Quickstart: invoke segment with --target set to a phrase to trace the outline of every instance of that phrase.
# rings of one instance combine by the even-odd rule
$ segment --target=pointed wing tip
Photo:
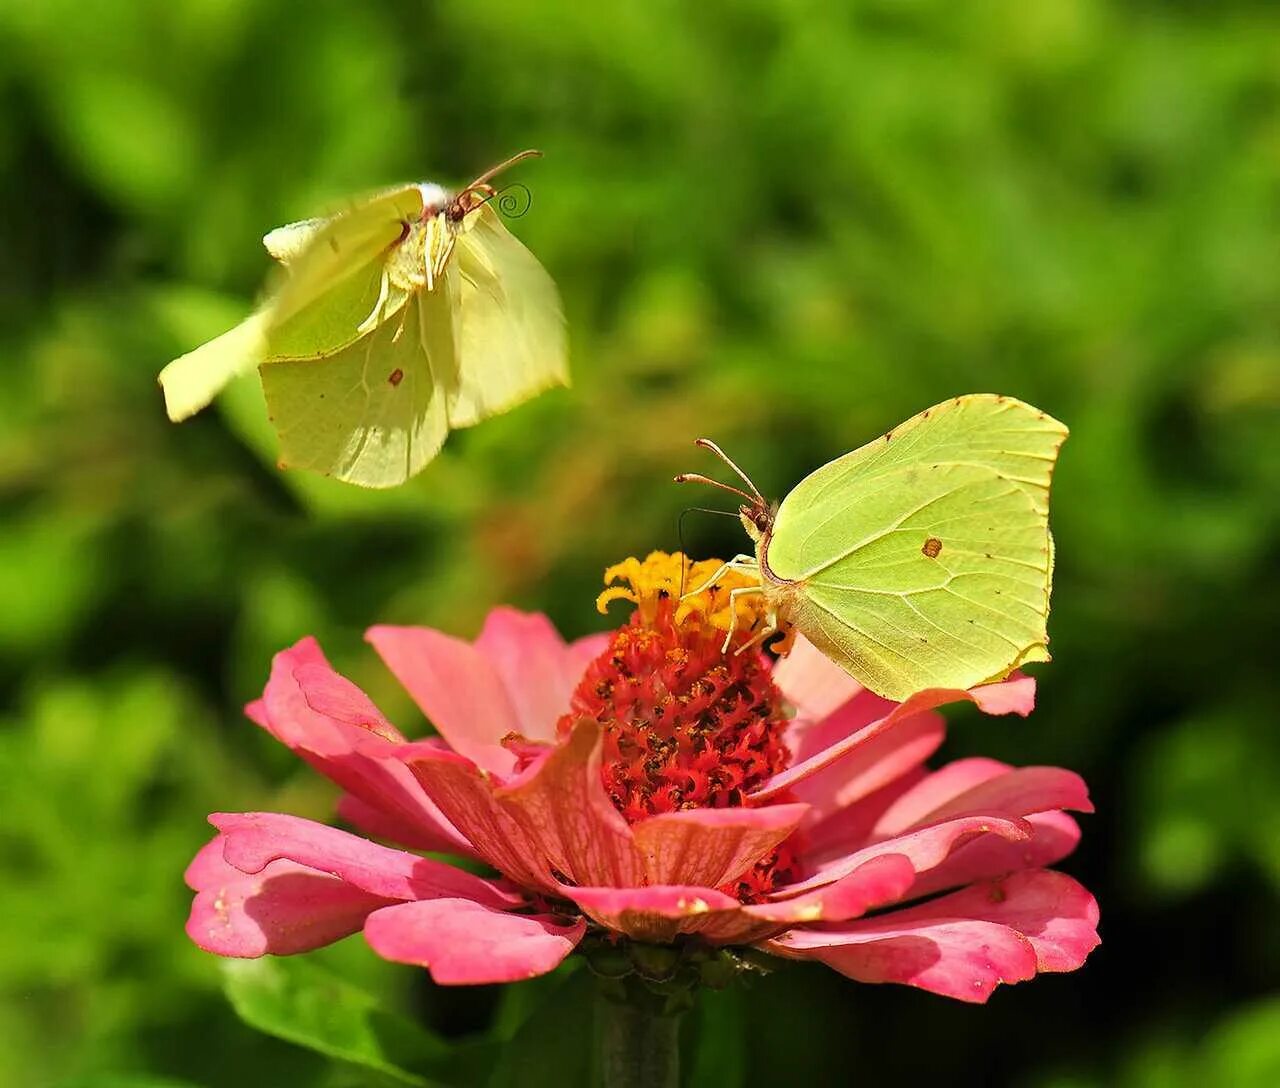
[[[175,364],[171,363],[157,376],[157,382],[161,389],[164,398],[166,414],[169,420],[174,423],[182,422],[198,413],[212,401],[214,394],[182,397],[176,390],[174,376],[166,378]]]

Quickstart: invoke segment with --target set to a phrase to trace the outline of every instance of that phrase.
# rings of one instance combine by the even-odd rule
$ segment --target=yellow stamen
[[[719,559],[693,561],[682,554],[653,551],[642,561],[630,557],[608,568],[604,574],[606,589],[597,597],[597,608],[603,614],[614,600],[626,600],[635,604],[644,623],[653,624],[661,601],[674,601],[673,619],[678,626],[701,625],[711,632],[727,632],[731,626],[732,608],[736,608],[735,640],[745,641],[758,626],[766,623],[767,602],[763,594],[742,594],[731,604],[730,590],[759,584],[749,574],[728,570],[713,584],[705,584],[723,565]]]

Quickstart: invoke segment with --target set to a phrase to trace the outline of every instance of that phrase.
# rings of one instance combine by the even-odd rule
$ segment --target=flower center
[[[571,711],[559,723],[564,733],[578,717],[593,717],[604,729],[602,781],[614,805],[630,823],[661,813],[700,807],[721,808],[745,805],[747,794],[786,767],[790,754],[782,738],[787,722],[780,693],[771,680],[769,665],[758,651],[736,652],[764,616],[759,596],[743,595],[730,604],[729,590],[752,584],[747,577],[733,572],[694,595],[679,599],[681,586],[698,590],[721,565],[714,561],[693,564],[678,554],[652,553],[642,564],[632,558],[606,572],[606,580],[623,579],[628,586],[614,586],[601,594],[600,606],[622,597],[638,605],[630,622],[615,633],[608,648],[589,665],[571,700]],[[794,862],[785,844],[726,891],[752,901],[768,893]],[[734,609],[738,613],[728,653],[722,648]]]

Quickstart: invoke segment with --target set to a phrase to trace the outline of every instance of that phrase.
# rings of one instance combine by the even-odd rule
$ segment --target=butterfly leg
[[[382,274],[379,295],[371,312],[357,327],[357,331],[363,334],[372,330],[380,319],[389,294],[389,275],[385,268]]]
[[[715,585],[724,574],[730,571],[749,573],[754,570],[757,562],[755,556],[744,554],[739,554],[729,561],[724,563],[707,579],[696,589],[689,590],[682,594],[680,598],[682,600],[703,592]]]
[[[736,607],[738,599],[743,596],[758,594],[765,592],[763,586],[752,586],[738,587],[729,592],[730,623],[721,652],[727,654],[731,645],[732,638],[737,626],[737,611]],[[737,652],[739,652],[756,641],[755,637]]]
[[[776,619],[768,616],[764,627],[754,636],[735,651],[735,656],[743,653],[754,646],[762,644],[779,631]]]

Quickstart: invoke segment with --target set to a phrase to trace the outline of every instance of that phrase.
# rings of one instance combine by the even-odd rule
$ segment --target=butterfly
[[[877,439],[813,471],[773,509],[742,470],[707,438],[696,443],[720,457],[746,485],[748,492],[699,474],[681,474],[676,481],[707,483],[741,496],[740,520],[755,544],[755,555],[739,555],[724,565],[699,591],[732,570],[748,573],[755,582],[730,593],[765,595],[767,624],[737,652],[768,638],[782,624],[790,624],[862,684],[879,695],[898,702],[926,688],[965,689],[1003,677],[1025,663],[1049,660],[1047,626],[1054,559],[1048,516],[1050,477],[1068,428],[1036,408],[1010,397],[977,394],[958,397],[923,411]]]
[[[301,221],[272,230],[262,240],[270,255],[283,266],[284,276],[266,302],[241,324],[167,365],[160,375],[169,417],[177,422],[202,409],[236,375],[257,368],[280,445],[280,467],[310,469],[367,487],[393,487],[417,473],[437,454],[448,433],[509,409],[552,386],[569,384],[563,313],[555,284],[536,258],[506,229],[493,206],[499,195],[490,183],[501,171],[540,152],[527,150],[495,166],[453,194],[433,183],[401,185],[358,199],[334,216]]]

